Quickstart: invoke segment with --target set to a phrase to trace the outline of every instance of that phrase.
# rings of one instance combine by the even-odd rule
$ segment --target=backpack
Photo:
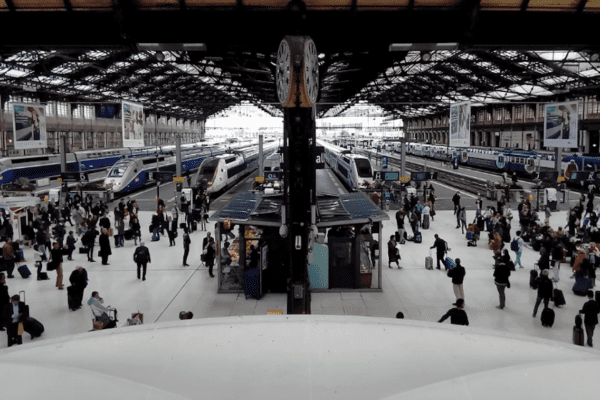
[[[516,252],[520,249],[519,248],[518,238],[514,238],[516,239],[513,239],[510,246],[512,251]]]

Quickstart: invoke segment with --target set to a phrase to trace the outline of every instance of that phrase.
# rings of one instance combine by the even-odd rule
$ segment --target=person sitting
[[[192,319],[193,318],[193,314],[191,311],[185,312],[186,311],[181,311],[179,314],[179,319],[182,320]]]
[[[91,308],[96,321],[99,321],[103,323],[103,329],[107,329],[116,327],[116,322],[118,322],[117,315],[117,310],[109,306],[107,307],[103,305],[104,302],[97,291],[93,291],[91,297],[87,302]],[[109,312],[114,312],[114,319],[109,316]]]

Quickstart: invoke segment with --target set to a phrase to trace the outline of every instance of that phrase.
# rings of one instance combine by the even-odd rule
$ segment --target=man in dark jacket
[[[106,214],[105,213],[99,221],[99,226],[103,229],[110,229],[111,225],[111,224],[110,220]]]
[[[0,273],[0,310],[3,310],[5,306],[9,304],[11,300],[8,292],[8,288],[6,285],[6,278],[4,273]],[[0,317],[0,331],[4,331],[5,329],[5,324],[4,319]]]
[[[446,241],[442,239],[436,234],[434,235],[435,239],[434,245],[429,248],[431,249],[436,248],[437,262],[437,269],[441,269],[440,266],[440,262],[441,260],[444,265],[446,270],[448,269],[444,259],[444,256],[447,250],[447,246]]]
[[[445,320],[450,316],[451,324],[462,325],[469,326],[468,316],[464,310],[464,299],[458,299],[454,304],[456,307],[448,311],[438,322],[442,323]]]
[[[452,278],[453,288],[457,301],[462,298],[464,302],[463,282],[466,271],[462,265],[460,260],[458,257],[455,261],[457,267],[448,270],[447,275]]]
[[[544,303],[544,308],[548,308],[549,301],[552,296],[553,290],[553,286],[552,281],[548,278],[549,270],[547,269],[542,270],[540,275],[537,279],[538,283],[538,288],[537,297],[533,313],[533,317],[536,317],[537,312],[540,304],[543,299]]]
[[[145,246],[144,242],[140,242],[140,246],[136,248],[133,257],[134,261],[137,265],[137,278],[140,279],[140,273],[142,268],[143,270],[142,280],[146,281],[146,275],[147,265],[151,260],[149,249]]]
[[[73,302],[74,310],[81,308],[84,291],[87,286],[88,277],[87,272],[82,266],[78,266],[71,274],[69,280],[73,288],[74,301]]]
[[[8,339],[8,347],[10,347],[14,344],[22,344],[22,337],[18,332],[19,323],[25,322],[29,315],[29,308],[24,302],[20,301],[19,295],[13,295],[11,298],[11,303],[4,306],[2,315],[4,323],[6,327]]]
[[[584,314],[584,322],[587,338],[587,344],[591,347],[593,347],[592,339],[593,337],[595,327],[598,323],[598,315],[600,312],[600,307],[594,299],[594,292],[592,290],[587,291],[588,301],[584,304],[582,309],[578,312]]]
[[[452,201],[454,205],[454,215],[456,215],[460,209],[460,198],[461,200],[460,194],[459,192],[455,192],[457,193],[452,197]]]

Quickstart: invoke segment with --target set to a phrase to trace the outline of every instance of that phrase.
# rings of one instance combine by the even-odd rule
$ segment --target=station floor
[[[556,321],[552,328],[542,327],[540,320],[541,308],[536,319],[531,316],[537,292],[528,287],[529,271],[539,256],[532,250],[525,247],[522,258],[525,268],[514,271],[510,279],[512,287],[506,291],[506,307],[503,311],[495,308],[498,303],[498,294],[493,281],[492,254],[484,240],[476,247],[467,247],[467,241],[459,229],[455,229],[456,221],[451,210],[439,210],[429,230],[423,230],[423,244],[408,243],[402,246],[400,268],[388,269],[386,244],[395,229],[394,211],[389,212],[390,220],[384,223],[382,243],[383,292],[337,292],[312,294],[312,313],[328,315],[359,315],[395,318],[397,312],[402,311],[407,319],[436,322],[455,302],[451,281],[443,270],[425,270],[425,259],[437,233],[450,244],[450,257],[460,258],[467,272],[464,285],[466,309],[471,326],[489,328],[502,332],[510,332],[570,343],[575,316],[586,300],[574,295],[571,289],[573,283],[568,265],[561,268],[558,286],[565,293],[566,305],[556,310]],[[37,341],[85,332],[92,330],[92,314],[85,302],[94,290],[98,291],[106,304],[118,308],[120,322],[124,321],[135,312],[144,313],[144,324],[150,324],[178,320],[179,311],[193,311],[194,319],[226,316],[249,315],[263,315],[269,310],[277,309],[286,312],[286,295],[266,293],[260,300],[248,299],[242,294],[217,294],[217,278],[210,278],[206,268],[200,266],[201,243],[207,232],[198,231],[191,234],[192,244],[187,267],[182,266],[182,238],[177,238],[175,247],[170,247],[166,236],[157,242],[151,242],[147,229],[152,213],[140,212],[144,240],[151,251],[152,263],[148,265],[147,281],[137,280],[136,267],[133,261],[134,243],[128,240],[123,248],[113,248],[108,267],[101,265],[100,259],[93,263],[87,262],[85,254],[74,253],[74,261],[66,261],[64,265],[66,285],[71,272],[79,265],[85,266],[89,275],[89,283],[84,296],[84,306],[78,311],[68,310],[66,290],[60,291],[55,288],[55,272],[49,272],[51,281],[36,281],[34,276],[23,280],[15,270],[15,279],[6,279],[10,295],[26,290],[26,301],[30,308],[30,315],[45,324],[45,333]],[[566,213],[561,211],[553,214],[550,222],[553,227],[564,226]],[[33,270],[31,250],[25,248],[26,263]],[[24,346],[31,341],[29,335],[23,334]],[[6,340],[1,338],[0,348],[6,348]],[[468,211],[468,219],[474,218],[474,211]],[[516,232],[516,224],[513,224],[512,233]]]

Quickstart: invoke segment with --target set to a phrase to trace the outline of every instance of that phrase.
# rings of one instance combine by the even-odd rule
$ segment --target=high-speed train
[[[204,190],[209,194],[215,194],[224,190],[234,185],[240,180],[258,167],[259,146],[253,146],[246,149],[228,152],[210,157],[204,159],[197,172],[192,179],[192,187],[196,190]],[[274,141],[263,144],[263,157],[267,157],[276,151],[278,143]]]
[[[373,181],[373,168],[370,160],[366,157],[358,154],[354,154],[349,150],[331,144],[320,140],[316,142],[324,147],[324,153],[325,161],[336,174],[341,177],[344,182],[353,190],[357,190],[366,188],[372,185]]]
[[[67,153],[66,157],[67,165],[67,172],[95,171],[110,167],[123,158],[132,158],[152,156],[167,154],[175,150],[175,145],[161,146],[149,146],[138,148],[123,148],[96,150],[86,150]],[[61,170],[61,154],[38,155],[0,158],[0,185],[13,183],[22,177],[32,180],[43,178],[51,178],[60,176]],[[182,150],[201,148],[206,144],[200,143],[182,145]]]

